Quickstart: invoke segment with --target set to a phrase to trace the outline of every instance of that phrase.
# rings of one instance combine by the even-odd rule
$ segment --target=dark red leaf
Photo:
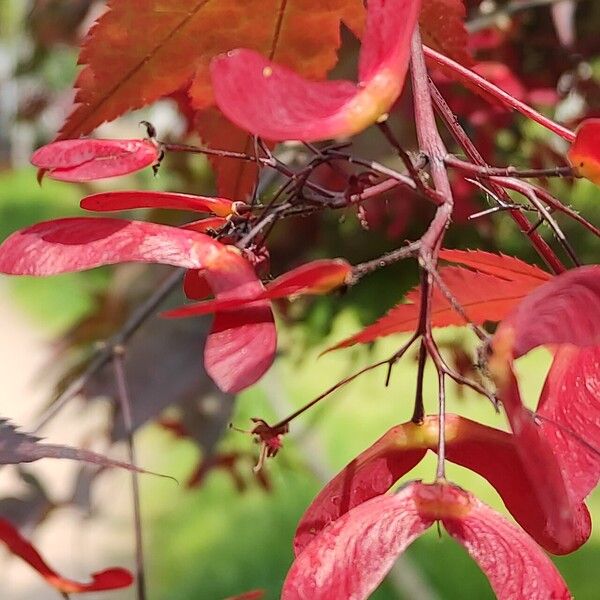
[[[128,174],[154,164],[158,161],[160,150],[157,144],[149,140],[111,140],[89,139],[76,139],[53,142],[39,149],[32,155],[31,161],[33,165],[48,172],[49,176],[58,180],[78,182],[88,181]]]
[[[21,558],[37,571],[49,584],[64,594],[77,593],[118,589],[130,586],[134,580],[131,573],[125,569],[119,568],[112,568],[92,574],[92,581],[88,583],[82,583],[65,578],[49,567],[31,543],[21,536],[18,530],[13,527],[8,521],[0,518],[0,538],[7,546],[10,552]]]
[[[341,80],[326,82],[311,81],[251,50],[235,50],[215,58],[211,61],[211,74],[217,105],[230,120],[243,129],[270,140],[300,139],[306,141],[341,137],[355,134],[385,115],[401,92],[408,64],[410,41],[418,16],[420,2],[409,0],[369,0],[367,22],[359,60],[359,84]]]
[[[84,197],[81,201],[80,205],[83,209],[100,212],[115,211],[143,208],[175,209],[199,212],[210,212],[219,217],[226,217],[232,214],[234,202],[224,198],[197,196],[188,194],[156,191],[114,191],[94,194]]]
[[[179,318],[212,313],[216,311],[229,309],[251,304],[257,300],[274,299],[290,296],[324,294],[344,284],[351,272],[351,266],[344,259],[324,259],[310,262],[284,274],[266,286],[265,290],[253,298],[249,297],[239,297],[228,299],[218,299],[196,304],[189,305],[169,311],[164,316],[171,318]],[[186,295],[190,297],[197,296],[204,291],[201,283],[194,279],[194,275],[190,275]]]
[[[464,22],[466,15],[464,0],[423,0],[419,21],[424,43],[463,64],[469,66],[474,63],[468,49],[469,36]]]

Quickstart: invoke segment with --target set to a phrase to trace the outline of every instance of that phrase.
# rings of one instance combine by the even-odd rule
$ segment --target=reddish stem
[[[436,474],[438,479],[443,478],[445,470],[445,403],[444,374],[438,350],[432,335],[430,312],[432,289],[432,271],[437,267],[437,258],[445,232],[450,223],[454,206],[452,192],[444,160],[448,153],[438,131],[429,86],[429,82],[419,27],[414,31],[411,46],[411,68],[415,121],[420,149],[429,157],[431,173],[435,188],[442,198],[443,202],[437,209],[431,224],[421,239],[421,257],[425,275],[422,279],[422,309],[420,329],[424,328],[423,335],[424,343],[437,369],[440,384],[438,397],[439,403],[439,417],[438,460]]]
[[[483,166],[488,166],[483,158],[458,121],[456,117],[434,84],[430,80],[429,85],[434,103],[439,114],[445,123],[452,136],[473,163]],[[510,208],[509,213],[522,232],[526,234],[538,253],[555,274],[564,272],[565,268],[556,255],[540,234],[532,230],[531,224],[525,215],[519,210]],[[507,204],[513,204],[512,200],[503,187],[491,182],[491,188],[494,193]]]
[[[493,96],[506,106],[519,112],[526,117],[534,121],[571,143],[575,140],[575,133],[569,129],[559,124],[538,112],[526,104],[518,100],[500,88],[491,83],[473,71],[463,66],[451,59],[424,45],[423,49],[426,56],[432,61],[450,71],[457,79],[463,83],[470,84],[474,87],[474,91],[483,91]]]

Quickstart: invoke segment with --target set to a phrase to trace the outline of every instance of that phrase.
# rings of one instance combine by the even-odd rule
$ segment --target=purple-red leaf
[[[0,465],[11,464],[29,463],[45,458],[52,458],[72,460],[100,465],[106,467],[117,467],[148,474],[146,470],[123,461],[116,460],[91,451],[62,445],[42,443],[38,437],[18,431],[14,426],[4,419],[0,419]]]
[[[63,577],[49,567],[31,543],[23,537],[13,525],[4,519],[0,519],[0,540],[5,543],[11,553],[21,558],[39,573],[50,585],[63,594],[91,592],[118,589],[130,586],[134,580],[131,573],[125,569],[119,568],[112,568],[92,574],[92,581],[88,583],[82,583]]]
[[[100,212],[115,211],[143,208],[175,209],[199,212],[210,212],[219,217],[226,217],[232,214],[234,202],[225,198],[198,196],[180,193],[153,191],[114,191],[90,195],[82,199],[80,205],[83,209]]]
[[[54,142],[39,149],[32,155],[31,161],[33,165],[48,172],[49,176],[55,179],[64,181],[81,182],[113,177],[134,172],[156,163],[159,158],[160,150],[157,144],[149,140],[128,140],[74,139]]]
[[[570,595],[558,571],[532,539],[470,494],[453,485],[438,483],[431,485],[412,482],[395,495],[374,498],[356,507],[325,529],[298,555],[287,576],[282,593],[282,600],[333,600],[339,598],[366,599],[382,580],[399,554],[434,522],[440,521],[455,540],[465,547],[486,574],[499,600],[522,598],[540,600],[556,599],[566,600]]]
[[[367,22],[359,59],[359,84],[344,80],[325,82],[319,82],[308,80],[289,69],[273,62],[253,50],[239,49],[213,59],[211,63],[211,76],[217,105],[232,122],[251,133],[275,141],[294,139],[310,141],[348,136],[357,133],[386,115],[402,90],[408,64],[410,41],[418,17],[420,0],[369,0]]]

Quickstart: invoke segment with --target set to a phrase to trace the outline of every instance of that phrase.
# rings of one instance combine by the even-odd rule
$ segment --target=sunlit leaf
[[[33,165],[47,172],[51,178],[63,181],[81,182],[113,177],[134,172],[154,164],[158,161],[160,151],[156,143],[149,140],[74,139],[58,141],[39,148],[32,156],[31,161]]]
[[[81,199],[80,207],[87,210],[99,212],[116,211],[143,208],[175,209],[202,212],[210,212],[219,217],[226,217],[232,214],[233,202],[225,198],[198,196],[179,193],[152,191],[115,191],[94,194]]]
[[[288,139],[310,141],[349,136],[359,132],[386,115],[402,90],[408,65],[410,42],[420,8],[420,0],[369,0],[366,30],[363,37],[359,61],[358,84],[345,80],[322,82],[311,80],[253,50],[239,49],[213,59],[211,63],[211,73],[216,102],[223,113],[235,124],[251,133],[275,141]]]
[[[354,508],[321,532],[297,557],[288,574],[283,589],[282,600],[330,600],[338,598],[366,599],[384,578],[399,554],[436,521],[440,521],[453,538],[466,548],[485,573],[497,597],[502,600],[526,597],[541,600],[552,598],[565,600],[571,597],[557,569],[531,538],[467,492],[453,485],[442,483],[430,485],[412,482],[395,495],[374,498]]]

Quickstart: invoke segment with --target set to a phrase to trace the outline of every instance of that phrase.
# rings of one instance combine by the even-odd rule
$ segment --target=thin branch
[[[579,267],[581,263],[567,238],[549,212],[537,196],[534,190],[526,183],[516,179],[510,178],[494,177],[493,180],[503,186],[518,192],[527,198],[531,203],[539,212],[552,229],[555,235],[575,265]]]
[[[121,346],[114,347],[113,363],[115,380],[117,387],[119,404],[122,413],[129,455],[129,461],[133,466],[137,466],[136,453],[133,438],[133,423],[131,409],[131,405],[124,367],[124,356],[125,348]],[[134,516],[137,584],[137,600],[147,600],[146,588],[142,531],[140,497],[138,473],[132,470],[131,475]]]
[[[445,382],[445,373],[442,371],[438,371],[438,446],[437,452],[438,456],[436,475],[436,479],[439,480],[445,479],[445,415],[446,405]]]
[[[600,230],[595,226],[584,218],[569,206],[565,205],[556,198],[545,189],[540,186],[530,184],[530,188],[534,191],[536,195],[552,208],[565,214],[580,224],[596,237],[600,237]]]
[[[429,79],[429,86],[432,98],[438,112],[452,136],[471,161],[481,166],[488,166],[483,158],[460,124],[447,103],[433,82]],[[509,210],[509,213],[522,232],[528,236],[533,246],[552,271],[557,274],[565,271],[565,268],[554,252],[541,236],[536,232],[531,230],[531,223],[520,210]],[[490,187],[505,204],[512,204],[512,200],[504,188],[492,182]]]
[[[355,285],[363,276],[407,258],[416,256],[420,248],[420,241],[416,241],[398,249],[390,252],[376,259],[355,265],[352,270],[352,274],[347,285]]]
[[[464,172],[481,177],[488,178],[494,176],[522,178],[564,177],[576,177],[572,166],[560,166],[543,169],[518,169],[512,166],[506,167],[494,167],[477,165],[449,154],[445,159],[446,164],[451,167],[456,168]]]
[[[575,133],[567,128],[546,117],[528,105],[518,100],[500,88],[491,83],[476,73],[453,60],[424,45],[423,50],[428,58],[451,73],[464,84],[466,83],[469,88],[486,98],[482,91],[494,97],[507,107],[519,112],[524,116],[534,121],[571,143],[575,140]]]
[[[422,305],[420,328],[423,334],[423,341],[438,371],[439,385],[439,432],[436,473],[439,480],[445,474],[445,375],[441,367],[441,357],[431,331],[432,274],[436,269],[438,256],[445,232],[450,223],[454,206],[454,201],[444,159],[448,154],[438,131],[432,101],[428,76],[419,28],[414,31],[411,46],[411,70],[415,119],[419,146],[429,158],[432,178],[436,189],[443,199],[428,229],[422,237],[420,250],[421,262],[424,272],[421,297]]]
[[[398,155],[406,167],[409,173],[416,185],[418,191],[437,205],[443,204],[443,200],[437,191],[430,188],[422,181],[421,174],[406,151],[402,147],[394,135],[387,122],[378,123],[378,126],[391,146],[395,149]]]

